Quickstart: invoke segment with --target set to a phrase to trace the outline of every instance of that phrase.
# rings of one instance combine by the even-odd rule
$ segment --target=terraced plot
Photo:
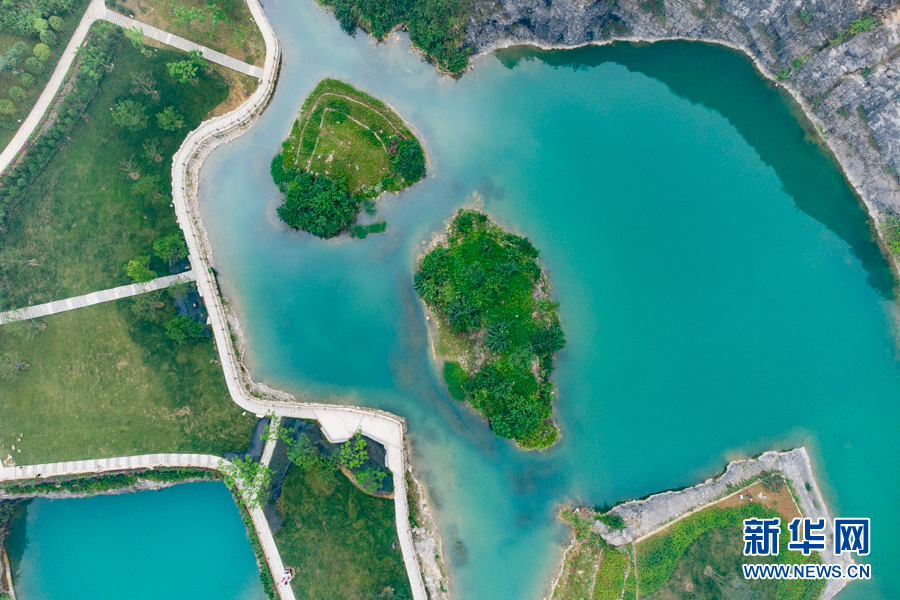
[[[279,210],[280,217],[292,227],[308,231],[321,237],[332,237],[352,228],[353,234],[358,237],[383,230],[383,224],[375,224],[368,227],[354,226],[361,205],[366,202],[367,213],[374,214],[374,206],[368,201],[384,192],[397,192],[425,177],[425,158],[419,142],[396,112],[384,103],[340,81],[327,79],[321,82],[306,100],[281,153],[272,162],[272,176],[286,195],[285,203]]]

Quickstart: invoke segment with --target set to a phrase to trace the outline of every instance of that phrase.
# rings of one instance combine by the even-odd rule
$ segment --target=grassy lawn
[[[418,146],[418,142],[401,117],[391,107],[345,83],[331,79],[324,79],[304,102],[300,114],[293,127],[284,151],[284,167],[301,169],[314,174],[326,174],[332,180],[345,183],[352,193],[373,196],[384,190],[397,191],[415,182],[411,177],[404,177],[395,164],[398,144],[413,142]],[[424,175],[424,164],[420,177]]]
[[[586,600],[590,598],[598,568],[601,552],[606,553],[612,550],[603,550],[603,544],[590,540],[577,542],[567,551],[561,571],[552,595],[552,600]]]
[[[10,115],[0,114],[0,149],[5,148],[15,134],[20,124],[19,121],[27,116],[42,92],[56,65],[63,49],[66,47],[90,0],[75,0],[69,10],[61,10],[54,15],[63,19],[63,25],[57,30],[50,28],[57,42],[51,48],[51,56],[45,61],[40,63],[40,69],[26,70],[23,63],[26,58],[33,56],[33,49],[41,41],[36,30],[30,35],[22,35],[18,32],[0,28],[0,57],[19,42],[25,43],[28,49],[14,69],[0,72],[0,100],[11,100],[16,111]],[[17,88],[23,92],[20,96],[16,92],[10,93],[11,88]],[[16,10],[5,6],[3,10]]]
[[[724,508],[710,507],[680,521],[661,533],[645,540],[636,546],[638,582],[641,597],[654,600],[667,600],[687,598],[755,597],[774,600],[813,600],[819,597],[825,584],[825,580],[744,580],[741,563],[821,564],[821,557],[816,552],[805,558],[800,552],[787,550],[789,538],[781,513],[756,503]],[[747,518],[771,518],[781,516],[783,525],[778,556],[765,557],[743,557],[742,521]]]
[[[359,490],[342,474],[330,481],[313,468],[304,470],[292,465],[283,483],[282,493],[277,503],[278,512],[285,519],[282,528],[275,533],[275,539],[285,565],[297,570],[292,585],[298,599],[334,600],[411,599],[410,588],[396,531],[393,500],[374,497]]]
[[[138,319],[131,310],[132,298],[71,311],[43,318],[46,327],[29,342],[12,332],[10,325],[0,327],[0,351],[30,364],[27,370],[14,373],[11,378],[0,381],[0,455],[21,464],[161,452],[195,452],[217,454],[246,448],[256,419],[252,414],[242,415],[241,409],[231,401],[211,338],[187,341],[181,346],[166,337],[163,324],[175,314],[171,301],[166,294],[160,297],[166,304],[158,324]]]
[[[263,66],[265,58],[265,46],[263,38],[244,0],[219,0],[215,2],[203,0],[118,0],[118,11],[128,14],[137,20],[251,64]]]
[[[122,268],[133,256],[150,253],[153,240],[177,231],[177,224],[171,202],[171,158],[189,131],[195,128],[230,92],[220,76],[200,69],[196,83],[178,83],[168,73],[166,64],[187,58],[181,51],[152,49],[152,57],[144,56],[126,40],[119,44],[112,71],[102,80],[100,91],[59,152],[10,210],[0,258],[1,296],[5,295],[9,307],[20,307],[55,300],[129,283]],[[123,100],[140,103],[146,118],[146,127],[134,132],[114,124],[111,109]],[[183,126],[173,131],[163,130],[156,115],[171,106],[183,117]],[[153,93],[140,90],[133,81],[140,75],[145,76]]]
[[[629,563],[629,556],[615,548],[608,546],[603,552],[596,576],[596,581],[592,600],[617,600],[622,597],[625,576]]]

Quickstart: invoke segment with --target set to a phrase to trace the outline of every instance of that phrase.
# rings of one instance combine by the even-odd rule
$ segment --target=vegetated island
[[[765,598],[775,600],[826,600],[835,596],[850,580],[844,579],[745,579],[742,564],[840,565],[844,573],[854,561],[847,553],[835,557],[830,525],[826,525],[826,550],[805,555],[788,547],[790,537],[787,525],[794,519],[804,517],[829,522],[829,515],[815,480],[807,452],[803,447],[786,452],[767,452],[754,459],[733,461],[722,475],[690,488],[662,493],[615,506],[563,508],[559,515],[573,527],[573,534],[551,586],[548,600],[603,600],[617,598],[634,600],[638,596],[651,600],[687,597],[706,598]],[[743,556],[743,520],[753,518],[781,518],[777,556]]]
[[[328,239],[349,230],[354,237],[364,238],[370,233],[382,233],[387,226],[383,221],[365,226],[355,224],[362,206],[370,216],[375,214],[374,198],[385,192],[398,192],[423,178],[426,172],[424,153],[419,142],[396,112],[382,102],[340,81],[325,78],[305,101],[280,154],[275,156],[271,165],[272,178],[285,195],[284,203],[278,208],[278,216],[290,226]]]
[[[466,400],[489,420],[492,430],[500,437],[514,439],[523,448],[536,449],[552,446],[558,436],[558,428],[550,418],[555,386],[549,380],[555,353],[567,344],[557,315],[558,303],[551,301],[549,283],[537,261],[538,251],[527,238],[506,232],[477,210],[460,210],[452,221],[445,238],[424,256],[414,277],[414,285],[436,322],[435,355],[447,358],[442,371],[451,396],[459,401]]]

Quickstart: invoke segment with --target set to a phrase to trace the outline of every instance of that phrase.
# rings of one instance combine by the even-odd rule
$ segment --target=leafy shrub
[[[149,264],[151,259],[150,255],[140,255],[127,262],[125,269],[126,275],[131,278],[134,282],[146,282],[157,278],[157,273],[149,268]]]
[[[361,471],[356,474],[357,481],[359,484],[367,493],[372,494],[376,492],[388,474],[383,469],[368,468]]]
[[[445,361],[443,372],[444,379],[447,384],[450,395],[453,399],[461,401],[465,400],[465,390],[469,380],[469,375],[457,362]]]
[[[130,131],[137,131],[146,127],[148,118],[145,114],[145,107],[140,103],[127,99],[117,103],[112,111],[112,119],[114,123]]]
[[[51,28],[57,31],[61,30],[64,26],[64,22],[62,18],[56,15],[49,17],[48,21]]]
[[[195,321],[191,318],[187,316],[176,316],[167,323],[165,327],[167,337],[179,343],[189,339],[197,339],[203,336],[205,329],[204,325]]]
[[[38,60],[42,62],[46,62],[50,57],[52,53],[50,48],[47,44],[42,42],[36,45],[32,51],[34,55]]]
[[[282,155],[278,154],[273,160],[271,166],[273,178],[285,194],[285,201],[277,210],[279,217],[293,228],[307,231],[320,237],[330,238],[338,235],[354,224],[361,201],[350,194],[346,184],[333,181],[323,176],[316,176],[294,168],[284,171]]]
[[[153,244],[154,254],[162,260],[172,264],[188,256],[188,250],[182,234],[180,231],[157,239]]]
[[[57,43],[58,40],[56,34],[52,31],[48,29],[41,32],[39,37],[41,42],[49,47],[54,47]]]
[[[338,457],[338,463],[349,469],[354,469],[358,468],[368,459],[367,442],[361,438],[361,431],[358,430],[354,436],[341,445]]]
[[[19,67],[29,52],[28,46],[22,41],[18,41],[3,54],[0,58],[0,71],[11,71]]]
[[[161,129],[168,131],[174,131],[180,129],[184,126],[184,118],[173,106],[169,106],[155,116]]]
[[[397,152],[392,161],[393,167],[403,178],[409,184],[413,183],[425,176],[425,161],[423,152],[421,147],[416,139],[405,139],[399,141],[397,145]]]

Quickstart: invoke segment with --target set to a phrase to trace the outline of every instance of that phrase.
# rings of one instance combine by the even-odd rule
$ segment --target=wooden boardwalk
[[[102,19],[125,28],[136,27],[142,31],[143,35],[170,46],[175,47],[187,52],[195,50],[200,51],[204,59],[259,79],[263,76],[263,69],[254,65],[250,65],[234,58],[167,32],[132,19],[112,10],[106,9]]]
[[[143,283],[137,283],[91,293],[86,295],[74,297],[52,302],[0,313],[0,325],[23,320],[33,319],[102,303],[112,301],[166,288],[176,281],[194,281],[193,271],[187,271],[179,274],[162,277]]]

